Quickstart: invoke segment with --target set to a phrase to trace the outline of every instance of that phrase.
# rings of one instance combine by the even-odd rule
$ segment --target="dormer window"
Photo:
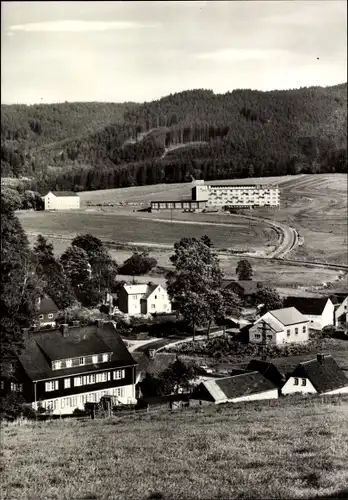
[[[79,365],[85,365],[85,358],[84,357],[80,357],[79,360]]]
[[[103,354],[102,357],[102,361],[104,362],[108,362],[109,360],[109,355],[107,354]]]
[[[61,361],[53,361],[52,364],[52,370],[57,370],[61,369]]]

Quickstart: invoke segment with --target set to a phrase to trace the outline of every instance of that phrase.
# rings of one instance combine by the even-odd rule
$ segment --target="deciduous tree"
[[[242,259],[237,263],[236,272],[240,281],[243,280],[251,280],[253,275],[253,272],[252,267],[249,261],[245,259]]]
[[[257,290],[255,300],[256,305],[262,305],[260,311],[261,316],[268,311],[278,309],[283,307],[283,301],[278,293],[275,288],[269,285],[264,285],[259,283],[257,286]]]

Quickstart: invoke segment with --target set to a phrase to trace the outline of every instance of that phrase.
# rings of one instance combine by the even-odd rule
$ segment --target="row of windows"
[[[61,369],[87,365],[90,364],[97,364],[103,362],[109,362],[111,357],[109,353],[104,353],[102,354],[92,355],[88,356],[84,356],[77,358],[73,358],[64,360],[54,361],[52,363],[52,370],[57,370]]]
[[[306,384],[307,380],[304,378],[302,379],[301,380],[301,384],[302,386],[306,386]],[[299,385],[299,378],[294,378],[294,385]]]
[[[82,376],[74,377],[73,382],[74,387],[78,387],[97,383],[106,382],[111,380],[111,372],[103,372],[101,373],[93,374]],[[59,380],[47,382],[45,384],[45,391],[50,392],[55,391],[59,389]],[[125,370],[117,370],[112,372],[113,380],[119,380],[125,377]],[[71,378],[65,378],[64,381],[64,389],[68,389],[71,388]]]
[[[80,405],[83,405],[87,402],[99,402],[100,398],[105,395],[111,395],[119,397],[124,397],[125,393],[125,389],[123,388],[117,388],[100,391],[93,393],[86,394],[75,396],[66,397],[59,400],[54,400],[44,401],[41,403],[44,408],[51,408],[52,410],[68,408],[70,407],[73,408]]]
[[[289,337],[291,334],[291,330],[289,329],[287,329],[287,336]],[[306,326],[303,326],[302,329],[302,333],[306,333]],[[300,332],[299,331],[298,327],[295,327],[295,333],[296,335]]]

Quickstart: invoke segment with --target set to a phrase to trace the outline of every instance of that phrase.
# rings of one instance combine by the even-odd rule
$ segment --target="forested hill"
[[[237,90],[223,94],[215,94],[209,90],[195,90],[172,94],[159,100],[144,104],[70,103],[32,106],[12,105],[1,106],[1,158],[2,176],[26,176],[34,178],[30,186],[41,192],[50,189],[98,189],[165,182],[182,182],[193,176],[207,180],[251,176],[283,175],[304,172],[344,172],[346,168],[347,130],[347,84],[323,88],[317,87],[294,90],[265,92],[246,90]]]

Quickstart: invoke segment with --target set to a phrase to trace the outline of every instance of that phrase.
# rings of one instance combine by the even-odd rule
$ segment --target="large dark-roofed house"
[[[46,408],[51,408],[55,414],[64,413],[72,413],[75,408],[83,409],[86,402],[98,402],[102,396],[107,395],[117,396],[120,404],[126,404],[135,400],[135,362],[111,321],[87,326],[76,326],[60,325],[59,329],[42,330],[25,332],[25,344],[23,352],[19,357],[19,369],[22,375],[19,381],[23,386],[23,395],[28,402],[32,403],[35,409],[40,404]]]
[[[195,388],[191,396],[192,400],[217,404],[232,402],[237,402],[267,399],[274,399],[278,398],[278,391],[277,387],[258,372],[254,371],[233,376],[211,379],[203,381]]]
[[[317,393],[323,395],[327,395],[343,393],[348,393],[348,379],[343,371],[338,365],[334,358],[330,355],[318,354],[316,358],[299,364],[293,371],[288,378],[281,391],[283,395],[298,393]]]
[[[308,318],[309,322],[308,327],[314,330],[322,330],[326,326],[334,324],[334,305],[330,299],[331,298],[303,297],[286,297],[282,306],[287,307],[294,307]]]

